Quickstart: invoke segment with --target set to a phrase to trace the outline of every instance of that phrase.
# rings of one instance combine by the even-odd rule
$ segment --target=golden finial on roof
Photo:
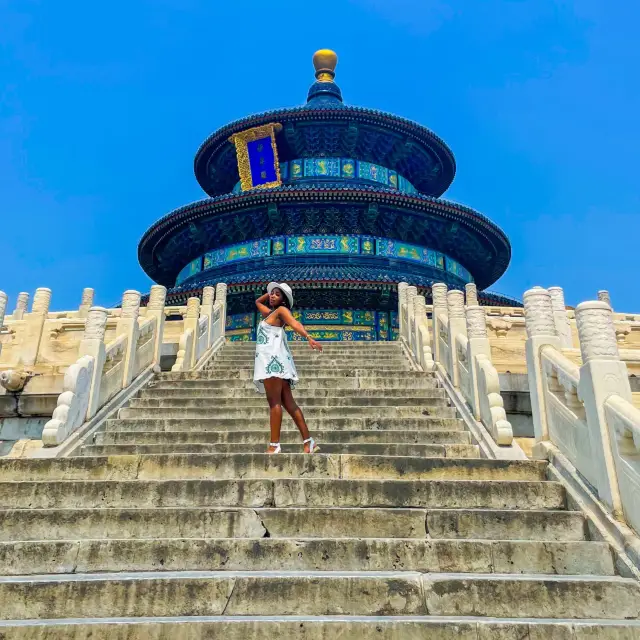
[[[316,70],[315,77],[320,82],[333,82],[335,75],[335,70],[338,60],[338,56],[334,51],[327,49],[322,49],[315,52],[313,56],[313,64]]]

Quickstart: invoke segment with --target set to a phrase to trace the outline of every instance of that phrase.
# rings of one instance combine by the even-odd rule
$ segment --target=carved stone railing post
[[[424,296],[415,296],[414,301],[415,330],[417,354],[415,353],[416,359],[422,367],[423,371],[428,372],[432,372],[435,365],[432,352],[429,331],[429,323],[427,318],[426,301]]]
[[[479,305],[477,291],[477,287],[475,283],[468,283],[465,285],[466,303],[467,307],[471,306],[475,306]]]
[[[92,307],[87,312],[84,335],[80,343],[78,352],[80,357],[85,356],[92,356],[94,359],[94,365],[88,404],[87,414],[86,418],[90,419],[96,414],[99,408],[100,390],[101,379],[105,361],[105,334],[108,315],[107,309],[100,307]]]
[[[466,336],[467,332],[464,304],[464,295],[462,291],[456,290],[452,290],[447,293],[448,324],[449,344],[449,376],[455,388],[459,388],[460,384],[458,366],[457,364],[458,358],[456,346],[456,338],[459,334]]]
[[[0,330],[2,329],[4,321],[6,310],[8,298],[6,293],[0,290]],[[2,343],[0,343],[0,356],[2,351]]]
[[[25,314],[28,310],[29,297],[30,297],[28,292],[20,292],[17,299],[16,306],[15,310],[13,311],[12,318],[14,320],[22,320]]]
[[[33,300],[31,313],[24,315],[25,328],[24,339],[19,358],[20,364],[24,366],[32,366],[36,364],[42,339],[44,325],[48,315],[51,298],[51,290],[47,288],[38,288],[35,293]]]
[[[398,314],[399,330],[399,334],[407,340],[405,321],[403,314],[406,310],[407,296],[408,283],[404,282],[400,282],[398,285]]]
[[[415,317],[414,300],[417,295],[417,287],[413,286],[409,286],[407,289],[407,314],[406,337],[407,342],[409,347],[414,354],[416,354],[415,341]]]
[[[440,329],[438,316],[443,313],[446,317],[447,311],[447,285],[443,283],[434,283],[432,286],[432,300],[433,304],[432,319],[433,352],[435,363],[442,363],[442,354],[440,353],[439,336]]]
[[[598,301],[604,302],[612,308],[610,294],[608,290],[599,290],[597,293],[597,297]]]
[[[213,340],[214,314],[215,288],[210,286],[203,287],[202,299],[202,303],[200,311],[201,316],[208,316],[207,341],[207,349],[211,347]]]
[[[612,308],[604,301],[590,301],[579,304],[576,310],[576,320],[583,363],[580,369],[579,395],[584,404],[593,453],[596,458],[593,462],[598,480],[597,488],[600,499],[607,503],[617,517],[622,517],[622,510],[611,444],[611,439],[615,434],[610,434],[605,415],[604,404],[608,397],[615,394],[632,403],[632,397],[626,364],[620,360],[616,338]]]
[[[527,369],[532,409],[532,416],[536,441],[540,442],[549,440],[549,434],[546,413],[543,372],[541,362],[541,348],[548,345],[560,350],[560,343],[555,324],[551,297],[548,291],[540,287],[535,287],[525,292],[524,297],[525,321],[527,335],[526,348]]]
[[[491,350],[487,332],[486,316],[486,312],[484,308],[478,305],[467,306],[466,313],[466,318],[468,345],[468,366],[472,382],[473,404],[472,409],[476,420],[481,420],[478,386],[478,374],[476,356],[483,355],[491,359]]]
[[[227,283],[218,283],[216,286],[216,292],[215,303],[214,307],[219,304],[223,305],[222,306],[221,313],[221,335],[220,337],[224,339],[226,328],[227,304]]]
[[[136,350],[138,338],[138,321],[140,306],[141,295],[138,291],[132,290],[127,290],[123,295],[121,307],[121,313],[116,328],[116,336],[126,335],[128,340],[127,344],[127,348],[124,360],[123,388],[128,387],[133,378],[136,357]]]
[[[161,285],[153,285],[150,291],[149,300],[147,306],[146,317],[156,317],[156,338],[154,350],[153,364],[159,366],[160,362],[165,322],[165,307],[167,288]]]
[[[551,298],[555,326],[562,348],[571,348],[573,345],[571,329],[566,309],[563,288],[556,286],[547,288]]]
[[[227,283],[217,283],[215,291],[216,291],[215,300],[216,302],[220,302],[224,304],[223,314],[226,318],[227,300]]]
[[[81,303],[78,310],[78,316],[81,318],[86,318],[90,309],[93,305],[94,299],[94,289],[90,288],[84,288],[82,292]]]
[[[191,352],[185,355],[185,363],[184,370],[189,370],[195,365],[198,341],[198,333],[200,313],[200,300],[196,297],[190,297],[187,302],[187,310],[184,322],[184,329],[185,333],[191,329],[193,338],[191,346]]]

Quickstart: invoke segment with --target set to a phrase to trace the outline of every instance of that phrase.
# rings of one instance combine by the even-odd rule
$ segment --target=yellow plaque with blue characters
[[[270,188],[277,187],[282,185],[276,142],[276,133],[282,130],[282,125],[278,123],[270,123],[235,134],[228,139],[235,145],[241,185],[243,191],[259,188]]]

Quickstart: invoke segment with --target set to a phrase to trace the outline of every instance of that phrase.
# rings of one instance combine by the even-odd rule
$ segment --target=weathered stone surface
[[[343,538],[286,539],[282,538],[234,539],[179,539],[48,541],[14,542],[0,543],[0,574],[9,575],[154,571],[269,571],[276,565],[279,571],[411,571],[435,573],[512,573],[578,575],[613,575],[614,571],[611,554],[605,544],[578,542],[506,542],[471,540],[424,540],[383,538],[378,537],[365,539]]]
[[[503,577],[451,577],[434,575],[424,576],[423,583],[427,608],[431,615],[460,615],[464,616],[570,618],[635,619],[640,617],[640,585],[635,581],[625,579],[552,577],[538,578],[523,577],[518,579]]]
[[[382,577],[378,575],[369,577],[365,574],[334,576],[329,573],[300,576],[279,576],[238,578],[226,609],[226,615],[378,615],[406,615],[426,613],[420,575],[404,572]]]
[[[578,512],[535,510],[531,511],[472,509],[443,509],[427,511],[427,530],[432,538],[465,538],[515,540],[554,540],[579,541],[585,539],[585,517]]]
[[[267,446],[264,431],[258,443],[195,443],[174,444],[169,442],[161,444],[121,444],[89,445],[82,447],[82,454],[86,456],[143,455],[177,454],[194,453],[200,454],[213,453],[265,453]],[[397,444],[393,443],[354,443],[350,442],[330,443],[322,440],[322,452],[336,454],[344,453],[356,455],[379,456],[443,457],[464,458],[479,458],[478,445]],[[282,446],[283,453],[302,453],[302,439],[298,437],[297,442]],[[315,436],[321,442],[319,434],[315,431]]]
[[[262,517],[256,509],[240,508],[160,508],[121,509],[101,508],[77,508],[73,509],[16,509],[0,511],[0,541],[29,540],[126,539],[171,538],[260,538],[267,534]],[[416,512],[414,520],[422,523],[422,537],[424,537],[424,515]],[[402,527],[403,537],[410,537],[403,532],[412,529]]]
[[[238,506],[257,507],[272,504],[274,487],[271,480],[184,480],[162,481],[87,481],[7,482],[0,482],[0,508],[83,508],[89,505],[99,508],[122,508]]]
[[[221,615],[224,611],[236,583],[236,578],[222,575],[217,577],[141,578],[135,580],[115,576],[96,579],[64,576],[65,581],[53,579],[6,579],[0,582],[0,600],[3,604],[2,614],[5,619],[64,618],[111,617]]]
[[[461,459],[429,458],[422,459],[413,457],[371,456],[341,455],[341,477],[346,478],[385,478],[422,479],[497,480],[521,480],[525,481],[540,480],[544,478],[546,464],[538,461],[511,461],[480,459],[473,460]]]
[[[126,445],[131,444],[146,445],[169,444],[230,444],[243,446],[249,444],[265,444],[266,428],[242,431],[214,430],[188,431],[190,430],[164,432],[139,430],[116,430],[119,421],[115,421],[112,429],[96,434],[95,442],[99,445],[114,444]],[[323,451],[330,444],[340,445],[351,444],[389,444],[444,445],[448,451],[460,444],[466,446],[471,445],[470,433],[452,429],[446,430],[433,430],[407,431],[399,429],[381,431],[377,430],[324,430],[314,429],[314,434],[318,441],[323,443]],[[281,440],[283,444],[298,444],[302,441],[298,430],[288,429],[282,431]]]
[[[246,419],[221,417],[217,418],[205,416],[201,413],[190,418],[167,418],[163,412],[162,417],[154,418],[143,417],[125,418],[118,420],[107,420],[106,431],[177,431],[224,430],[229,432],[261,429],[263,433],[267,431],[264,422],[264,415],[251,421]],[[355,429],[363,431],[395,429],[407,432],[438,430],[462,430],[461,422],[458,418],[436,415],[410,418],[389,418],[358,416],[353,417],[315,418],[312,423],[318,430],[351,431]],[[286,415],[283,420],[283,432],[298,432],[290,418]]]
[[[433,406],[425,405],[420,407],[406,407],[380,406],[310,407],[304,411],[306,417],[309,422],[314,424],[320,419],[324,418],[330,421],[347,417],[356,419],[360,418],[381,419],[394,418],[398,419],[427,417],[436,416],[442,418],[452,418],[456,417],[455,409],[441,406]],[[252,407],[246,408],[236,407],[234,408],[225,408],[224,412],[228,418],[234,418],[241,421],[245,424],[249,421],[260,421],[265,422],[265,407]],[[164,418],[186,420],[201,419],[205,411],[215,414],[215,406],[207,409],[192,408],[168,408],[160,409]],[[120,410],[119,414],[121,418],[143,418],[149,415],[149,408],[128,407]]]
[[[508,482],[484,481],[366,480],[294,480],[282,479],[274,482],[274,504],[278,507],[305,506],[374,507],[468,508],[511,509],[556,509],[565,507],[565,494],[562,485],[551,482]]]
[[[533,640],[639,640],[640,627],[631,622],[623,624],[581,623],[503,622],[447,620],[436,620],[423,617],[408,616],[404,618],[307,617],[300,619],[250,617],[214,620],[208,619],[138,621],[86,622],[66,623],[62,621],[43,626],[27,623],[23,626],[0,627],[0,633],[5,632],[7,640],[85,640],[89,637],[93,640],[210,640],[217,637],[229,640],[272,640],[275,636],[292,640],[412,640]]]
[[[161,375],[86,444],[77,458],[0,462],[0,618],[58,618],[39,626],[0,625],[0,638],[163,638],[296,638],[300,640],[391,639],[521,640],[599,638],[629,640],[640,628],[638,583],[616,577],[612,554],[606,543],[589,541],[582,514],[568,511],[564,487],[546,478],[545,462],[480,460],[477,447],[433,376],[409,371],[398,344],[329,345],[321,358],[299,344],[292,346],[302,378],[295,394],[323,451],[315,456],[301,455],[300,434],[287,416],[282,437],[285,455],[265,456],[268,415],[264,396],[256,394],[251,381],[254,355],[253,345],[227,345],[208,370]],[[64,617],[79,617],[71,627]]]
[[[269,508],[256,510],[271,537],[352,537],[373,538],[377,537],[398,538],[425,538],[425,510],[396,508],[386,509],[352,508],[348,509],[334,508]]]

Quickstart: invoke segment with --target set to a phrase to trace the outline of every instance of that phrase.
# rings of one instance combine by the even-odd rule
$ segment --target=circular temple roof
[[[310,88],[307,103],[297,107],[278,109],[246,117],[226,125],[209,136],[196,153],[194,164],[195,177],[208,196],[216,196],[231,191],[239,179],[235,147],[229,139],[232,135],[253,127],[276,122],[284,126],[276,137],[279,158],[283,161],[307,157],[353,157],[361,161],[377,163],[406,177],[423,194],[438,197],[447,190],[455,175],[455,160],[452,152],[442,139],[425,127],[406,119],[381,111],[343,104],[340,90],[333,80],[337,56],[330,50],[322,50],[315,53],[316,80]]]
[[[334,233],[369,234],[422,244],[451,256],[471,272],[479,288],[487,288],[504,273],[510,261],[511,249],[507,237],[497,225],[469,207],[419,194],[409,195],[381,187],[348,186],[339,183],[322,187],[286,186],[277,188],[253,190],[242,194],[229,194],[199,201],[177,209],[154,224],[141,239],[138,252],[140,264],[152,279],[167,286],[173,286],[178,273],[188,262],[206,252],[227,245],[277,235],[289,235]],[[330,231],[325,227],[330,214],[333,227]],[[313,218],[304,212],[306,207],[316,212]]]
[[[151,226],[139,243],[138,254],[141,267],[155,281],[172,288],[180,271],[194,259],[222,247],[269,237],[338,234],[369,235],[428,247],[450,257],[468,270],[481,291],[491,285],[506,271],[512,254],[508,238],[498,226],[470,207],[439,199],[452,182],[456,171],[454,155],[442,139],[424,126],[389,113],[343,104],[341,90],[334,81],[337,56],[333,51],[321,50],[314,55],[315,81],[310,87],[306,105],[259,113],[225,125],[207,138],[195,155],[195,176],[209,198],[178,208]],[[234,192],[239,176],[236,149],[231,136],[265,124],[280,124],[275,128],[277,155],[283,169],[304,164],[304,179],[283,178],[283,186]],[[374,165],[382,175],[395,176],[396,184],[368,184],[360,168]],[[314,162],[341,167],[337,173],[323,170],[322,177],[308,169]],[[353,163],[358,162],[357,179],[353,180]],[[342,169],[352,166],[350,180]]]

